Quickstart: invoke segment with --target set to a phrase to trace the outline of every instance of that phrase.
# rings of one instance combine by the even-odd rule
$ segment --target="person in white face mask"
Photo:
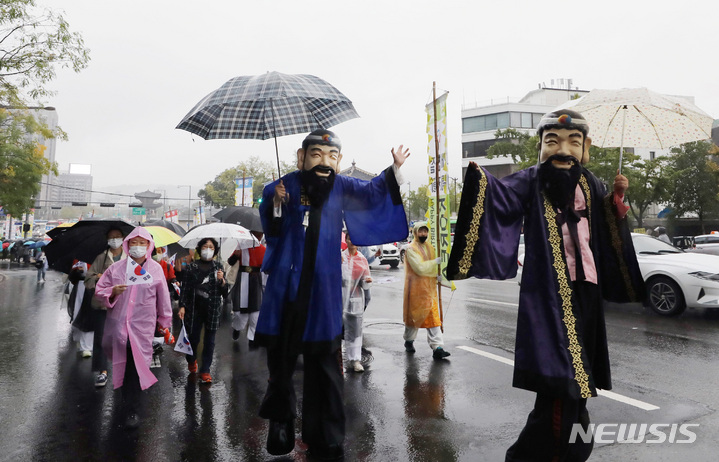
[[[91,304],[92,309],[91,314],[94,333],[92,353],[92,370],[96,372],[95,383],[95,387],[104,387],[108,379],[108,374],[107,357],[102,348],[102,341],[107,311],[100,301],[93,297]],[[85,287],[94,291],[97,282],[105,271],[114,263],[127,258],[122,246],[124,238],[124,233],[119,229],[110,229],[107,233],[107,248],[96,257],[88,270],[85,282]]]
[[[113,385],[115,389],[120,388],[126,420],[125,424],[128,429],[139,427],[143,392],[158,380],[150,369],[153,350],[153,339],[159,327],[164,333],[166,343],[173,343],[169,330],[172,325],[172,310],[168,289],[160,265],[150,258],[154,245],[151,234],[143,227],[136,227],[125,239],[123,246],[128,255],[127,259],[113,263],[104,273],[97,283],[95,296],[108,310],[103,340],[103,347],[113,367]]]
[[[196,248],[196,253],[201,258],[191,263],[182,272],[182,288],[178,316],[184,321],[194,355],[186,355],[189,370],[192,375],[198,370],[198,366],[196,354],[203,326],[205,330],[204,336],[203,351],[200,368],[200,383],[212,383],[210,372],[215,343],[215,336],[219,326],[223,303],[223,297],[228,296],[228,285],[224,276],[223,266],[215,258],[220,249],[214,238],[205,238],[200,240]]]

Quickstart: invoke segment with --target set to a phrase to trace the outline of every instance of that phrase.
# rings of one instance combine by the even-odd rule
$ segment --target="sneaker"
[[[106,372],[102,372],[96,377],[95,384],[96,387],[104,387],[108,381],[108,377]]]
[[[437,347],[434,351],[433,354],[433,358],[436,359],[443,359],[451,355],[450,354],[450,353],[445,350],[441,347]]]
[[[92,352],[89,350],[83,350],[81,354],[82,358],[90,358],[92,356]]]
[[[190,363],[188,363],[188,370],[190,373],[194,373],[197,372],[198,368],[197,361],[195,360],[194,362]]]
[[[199,379],[201,383],[211,384],[212,383],[212,379],[210,374],[208,373],[200,373]]]
[[[240,331],[238,330],[233,329],[232,338],[233,340],[237,340],[238,339],[240,335]]]
[[[352,361],[350,363],[353,371],[358,373],[363,372],[364,372],[364,368],[361,363],[360,361],[356,360]]]
[[[413,341],[406,341],[405,340],[404,345],[406,352],[410,353],[414,353],[416,351],[413,345]]]

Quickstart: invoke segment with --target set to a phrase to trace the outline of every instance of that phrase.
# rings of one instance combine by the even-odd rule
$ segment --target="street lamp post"
[[[188,230],[190,229],[191,215],[191,208],[192,210],[191,203],[191,185],[178,185],[178,187],[188,187],[188,222],[187,226]]]

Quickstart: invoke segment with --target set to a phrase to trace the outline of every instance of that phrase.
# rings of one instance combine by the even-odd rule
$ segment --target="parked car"
[[[703,254],[695,252],[685,252],[648,235],[632,233],[632,238],[641,272],[647,288],[647,305],[659,315],[674,316],[679,315],[687,308],[719,308],[719,256]]]
[[[672,245],[679,248],[683,250],[693,250],[695,247],[694,240],[694,236],[673,236],[672,239]]]
[[[387,243],[380,246],[371,246],[370,251],[374,253],[379,247],[381,250],[381,254],[376,261],[379,261],[379,264],[384,265],[389,264],[392,268],[396,268],[400,262],[400,253],[398,247],[391,243]]]
[[[693,251],[699,253],[704,253],[708,254],[719,255],[719,234],[706,234],[693,237],[694,245]]]

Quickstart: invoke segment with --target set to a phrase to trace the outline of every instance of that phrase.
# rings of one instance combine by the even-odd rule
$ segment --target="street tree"
[[[520,131],[513,128],[507,129],[500,129],[495,132],[495,137],[498,141],[487,149],[487,158],[492,159],[500,156],[511,157],[513,163],[517,165],[520,170],[537,164],[539,137],[536,135],[532,136],[525,132]]]
[[[57,174],[57,167],[45,158],[43,140],[54,138],[66,139],[65,133],[59,128],[50,130],[43,120],[36,119],[28,107],[30,103],[41,104],[42,99],[54,93],[46,85],[55,77],[58,69],[69,68],[78,73],[89,62],[89,54],[79,33],[71,32],[68,24],[60,13],[37,5],[36,0],[3,0],[0,4],[0,203],[8,213],[18,216],[30,209],[34,201],[33,197],[39,193],[42,175],[52,173]]]
[[[89,54],[79,33],[70,31],[69,25],[62,15],[50,9],[38,6],[36,0],[3,0],[0,4],[0,90],[0,99],[6,106],[11,98],[38,101],[43,97],[54,94],[45,85],[56,77],[57,68],[68,68],[78,72],[87,66]]]
[[[20,109],[11,109],[0,108],[0,204],[4,207],[5,213],[14,216],[20,216],[34,205],[34,197],[40,193],[42,176],[51,172],[57,175],[57,167],[44,156],[46,146],[39,142],[38,138],[46,139],[58,137],[65,139],[65,135],[59,128],[54,131],[49,129],[44,123],[39,123],[29,111]]]
[[[262,160],[257,156],[252,156],[248,160],[241,162],[236,166],[222,171],[213,181],[206,183],[204,188],[198,192],[198,197],[204,201],[206,205],[211,205],[215,207],[227,207],[235,205],[235,190],[236,186],[235,179],[253,177],[253,204],[257,204],[257,200],[261,196],[264,185],[276,178],[276,164],[267,160]],[[281,168],[283,175],[296,169],[296,165],[282,161]]]
[[[428,207],[429,190],[428,185],[421,185],[416,190],[403,193],[403,200],[407,216],[410,221],[425,220]]]
[[[719,166],[712,156],[712,143],[704,141],[698,141],[684,144],[671,150],[673,155],[670,163],[672,170],[670,177],[670,201],[672,209],[672,216],[678,218],[687,214],[696,214],[703,234],[705,231],[704,221],[708,218],[716,216],[719,212]]]
[[[623,174],[628,178],[630,187],[626,192],[626,198],[630,208],[630,212],[635,219],[639,228],[644,228],[643,220],[646,212],[650,205],[668,201],[671,197],[670,192],[670,170],[668,166],[669,159],[661,156],[654,159],[636,161],[623,170]]]

